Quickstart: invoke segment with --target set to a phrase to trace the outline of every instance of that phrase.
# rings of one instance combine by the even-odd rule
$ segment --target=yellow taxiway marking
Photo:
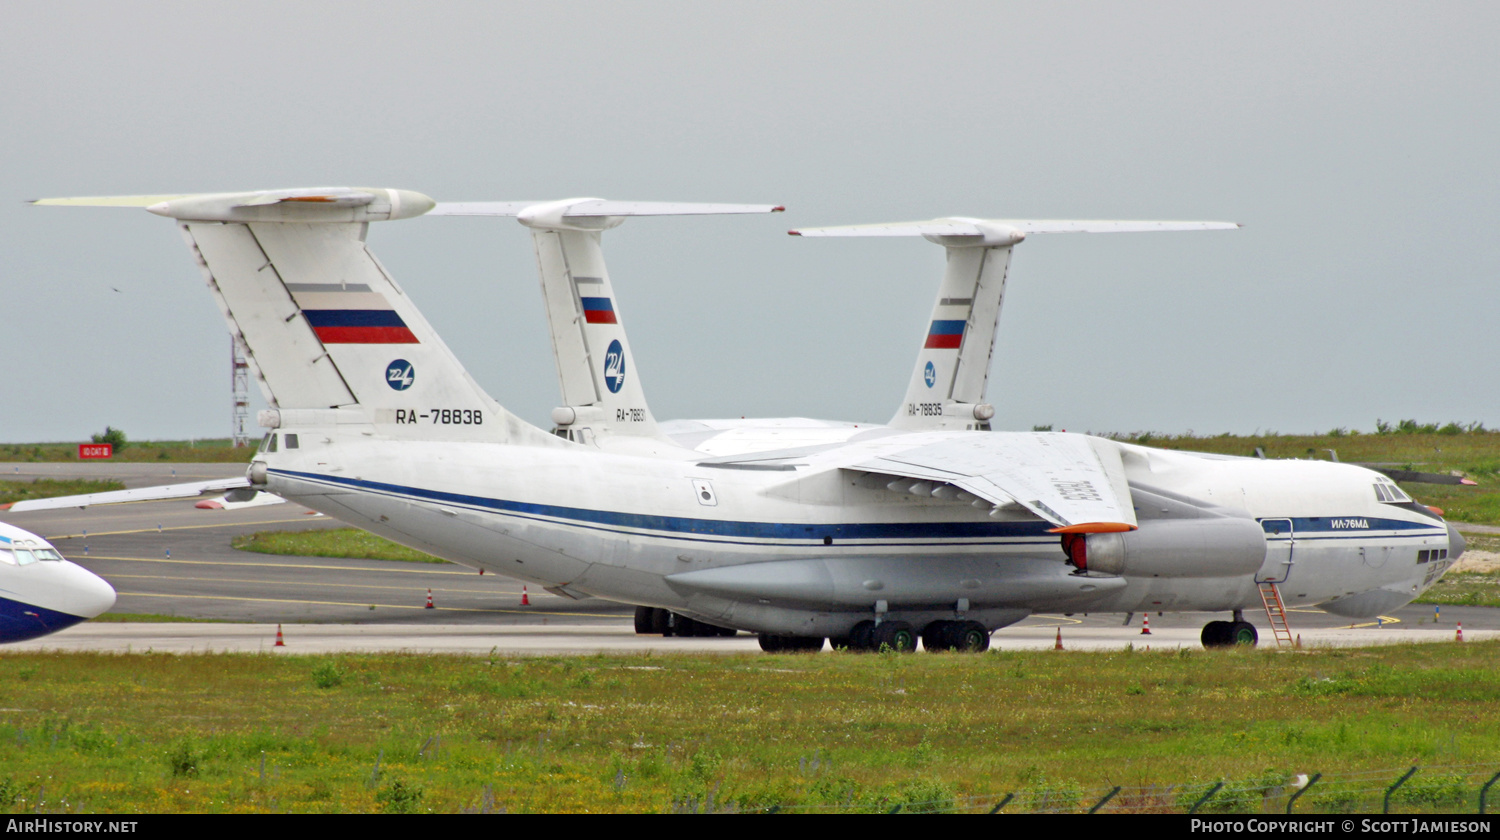
[[[120,592],[120,596],[129,597],[216,600],[224,600],[240,602],[293,604],[325,606],[338,606],[368,609],[371,605],[367,602],[346,602],[205,595],[176,595],[157,593],[136,593]],[[565,617],[593,617],[611,619],[620,619],[621,615],[554,612],[542,610],[491,608],[453,608],[433,607],[438,611],[481,613],[495,613],[554,616]],[[395,604],[376,604],[379,609],[393,609],[424,610],[426,606],[418,606]]]
[[[1354,629],[1372,627],[1377,627],[1383,624],[1397,624],[1402,622],[1399,618],[1381,615],[1377,617],[1377,621],[1349,625],[1349,629]]]
[[[167,576],[122,574],[124,575],[109,575],[112,580],[139,580],[187,581],[221,583],[265,584],[279,582],[272,580],[258,580]],[[354,583],[337,583],[298,581],[296,585],[303,588],[334,587],[415,592],[420,592],[427,587],[393,586],[382,586]],[[491,592],[476,592],[472,590],[444,588],[431,588],[434,593],[461,593],[485,596],[498,595],[511,595],[519,597],[521,593],[502,590]],[[556,597],[539,593],[538,597]]]
[[[44,537],[49,541],[76,538],[85,538],[89,536],[105,536],[187,530],[227,527],[238,527],[271,524],[280,524],[309,521],[304,514],[302,518],[241,522],[227,522],[198,525],[177,525],[159,528],[146,528],[112,531],[101,531],[90,534],[81,533],[50,536]]]
[[[1082,624],[1082,620],[1066,616],[1062,616],[1041,614],[1034,614],[1027,619],[1042,619],[1047,620],[1037,625],[1030,626],[1053,626],[1053,624],[1047,622],[1055,622],[1057,626],[1061,626],[1065,623],[1069,623],[1075,625]]]
[[[478,576],[478,572],[468,571],[453,571],[432,567],[453,565],[455,564],[410,563],[419,568],[390,568],[305,564],[177,559],[130,557],[103,555],[82,555],[74,553],[72,560],[109,560],[147,563],[212,565],[238,567],[262,567],[286,569],[308,569],[350,571],[387,572],[415,574],[425,573],[439,575],[469,575]],[[411,561],[386,561],[394,563]]]

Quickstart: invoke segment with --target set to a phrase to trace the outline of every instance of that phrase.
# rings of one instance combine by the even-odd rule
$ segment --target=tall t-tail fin
[[[545,434],[508,413],[477,385],[365,244],[368,222],[418,217],[436,205],[429,197],[411,191],[355,188],[318,188],[239,193],[39,200],[35,204],[71,206],[136,206],[176,220],[231,331],[244,346],[273,413],[268,421],[285,427],[372,423],[381,434],[436,440],[549,440]]]
[[[1223,222],[1079,221],[1063,220],[989,220],[955,217],[918,222],[811,228],[790,231],[791,235],[856,237],[921,236],[946,248],[946,271],[903,403],[889,425],[909,429],[987,429],[995,408],[987,400],[987,385],[1012,249],[1030,234],[1221,230],[1238,228],[1238,224]]]
[[[531,229],[563,400],[552,416],[562,434],[583,442],[597,442],[609,435],[663,437],[649,408],[627,338],[620,309],[602,253],[601,234],[634,216],[768,213],[783,210],[781,206],[609,201],[596,198],[580,198],[546,202],[483,202],[438,204],[430,215],[512,216]]]

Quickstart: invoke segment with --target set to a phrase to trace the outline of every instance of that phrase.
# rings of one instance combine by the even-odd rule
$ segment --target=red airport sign
[[[78,449],[78,457],[81,459],[107,459],[112,458],[112,444],[104,443],[92,443],[90,444],[79,444]]]

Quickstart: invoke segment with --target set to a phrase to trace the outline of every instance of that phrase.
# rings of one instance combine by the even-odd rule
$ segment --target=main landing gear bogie
[[[1211,621],[1202,629],[1201,640],[1205,648],[1221,648],[1241,645],[1251,647],[1257,646],[1258,632],[1252,623],[1241,620],[1235,621]]]
[[[882,621],[878,624],[870,619],[855,624],[849,636],[831,640],[835,648],[843,647],[855,652],[875,652],[887,649],[897,652],[915,652],[919,639],[923,649],[930,652],[943,651],[981,652],[989,649],[990,631],[980,622],[941,620],[930,622],[918,632],[909,622],[897,620]]]
[[[669,610],[642,606],[635,609],[634,624],[636,634],[688,637],[702,637],[733,636],[737,634],[736,630],[717,626],[675,614]]]
[[[923,629],[922,636],[923,646],[926,651],[952,651],[978,653],[988,650],[990,643],[990,633],[985,626],[975,621],[947,621],[941,620],[932,622]]]

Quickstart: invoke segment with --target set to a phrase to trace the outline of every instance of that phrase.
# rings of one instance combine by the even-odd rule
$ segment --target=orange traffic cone
[[[1152,635],[1149,624],[1149,614],[1143,615],[1143,628],[1140,635]]]
[[[435,609],[433,601],[432,592],[430,587],[427,592],[427,600],[424,609]]]
[[[529,596],[525,585],[523,585],[523,590],[522,597],[520,603],[521,606],[530,606]]]
[[[1458,642],[1463,642],[1462,626],[1460,621],[1457,624],[1456,639],[1454,639]]]
[[[276,639],[273,646],[280,647],[286,646],[283,637],[282,628],[280,624],[278,624],[278,628],[276,634]]]
[[[1061,637],[1061,630],[1059,625],[1057,631],[1056,640],[1054,650],[1064,650],[1064,649]]]

